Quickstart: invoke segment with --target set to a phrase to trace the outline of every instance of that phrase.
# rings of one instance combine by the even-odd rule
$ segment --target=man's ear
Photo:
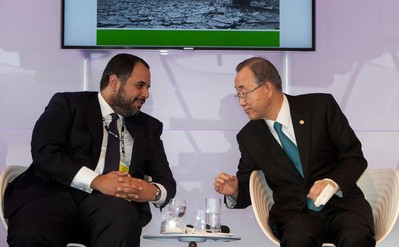
[[[273,84],[267,81],[264,86],[265,89],[267,94],[270,95],[272,94],[274,90],[274,86],[272,85]]]
[[[111,74],[113,75],[110,75],[109,80],[109,86],[112,91],[116,92],[118,90],[120,83],[119,79],[115,74]]]

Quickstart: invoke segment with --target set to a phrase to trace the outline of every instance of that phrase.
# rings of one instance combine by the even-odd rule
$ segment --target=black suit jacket
[[[355,211],[367,218],[371,226],[373,226],[373,220],[371,208],[356,182],[368,165],[361,150],[361,144],[338,105],[332,96],[328,94],[310,94],[308,95],[292,96],[286,95],[290,106],[291,116],[304,173],[304,178],[300,175],[270,131],[264,120],[251,121],[238,133],[237,138],[241,154],[237,175],[239,182],[239,193],[236,207],[241,209],[251,204],[249,192],[249,180],[251,172],[256,169],[262,170],[270,187],[273,191],[274,204],[270,212],[270,224],[283,221],[306,207],[306,196],[314,182],[319,179],[330,178],[338,184],[343,194],[342,198],[334,195],[328,203],[339,208]]]
[[[75,93],[58,93],[53,96],[45,110],[38,120],[33,131],[31,146],[33,162],[26,172],[13,181],[7,189],[5,196],[5,217],[9,216],[26,203],[47,194],[63,190],[70,189],[70,184],[79,170],[84,166],[94,170],[98,162],[102,145],[103,129],[102,116],[98,99],[98,92],[79,92]],[[159,120],[141,112],[137,115],[125,118],[126,128],[134,139],[134,143],[129,174],[133,177],[142,178],[146,175],[150,175],[154,181],[163,185],[167,191],[168,198],[163,206],[176,194],[176,184],[169,166],[161,138],[163,124]],[[138,203],[141,213],[141,222],[144,227],[151,219],[149,203]]]

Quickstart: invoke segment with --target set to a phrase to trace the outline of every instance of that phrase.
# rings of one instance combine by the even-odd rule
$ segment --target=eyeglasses
[[[242,99],[246,100],[248,98],[248,94],[255,91],[256,90],[266,84],[267,83],[264,83],[246,92],[241,92],[234,95],[234,97],[238,100]]]

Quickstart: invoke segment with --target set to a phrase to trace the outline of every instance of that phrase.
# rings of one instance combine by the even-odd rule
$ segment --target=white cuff
[[[159,184],[160,183],[151,182],[151,184],[156,184],[159,188],[161,191],[161,196],[159,200],[157,201],[150,201],[155,204],[156,207],[160,207],[166,200],[167,194],[167,192],[163,185]]]
[[[84,166],[78,171],[78,172],[75,176],[70,185],[71,187],[84,191],[88,193],[91,193],[93,189],[90,188],[90,186],[92,182],[99,174],[92,170]]]
[[[226,206],[229,208],[234,208],[236,206],[237,202],[232,196],[226,196]]]

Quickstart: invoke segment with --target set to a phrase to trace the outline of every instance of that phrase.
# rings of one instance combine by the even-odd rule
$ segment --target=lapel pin
[[[304,120],[300,120],[299,122],[302,126],[305,122]]]

